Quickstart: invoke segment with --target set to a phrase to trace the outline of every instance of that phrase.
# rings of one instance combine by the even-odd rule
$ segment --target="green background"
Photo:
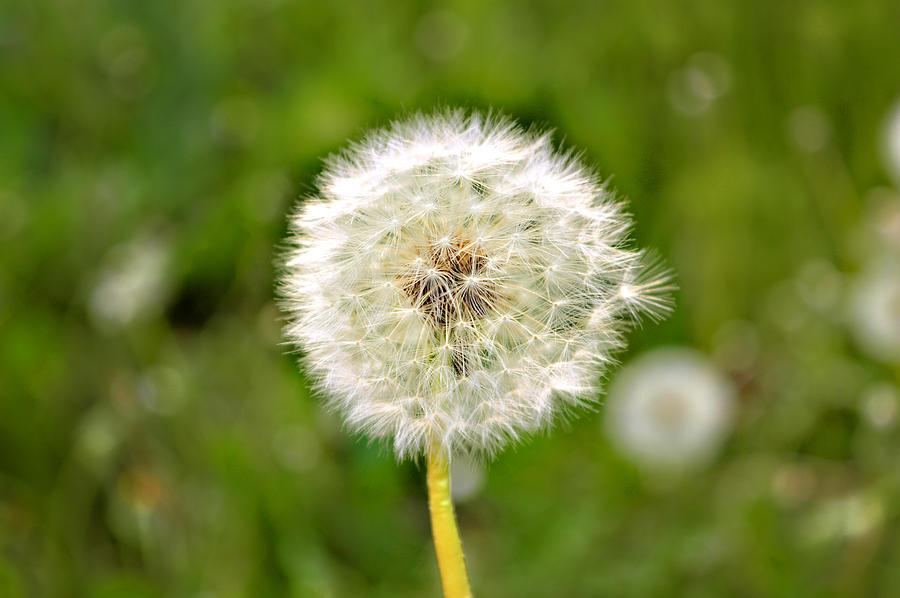
[[[642,471],[615,452],[602,428],[603,409],[501,455],[487,470],[486,488],[457,508],[477,597],[674,596],[895,596],[900,589],[900,429],[872,427],[859,407],[865,388],[876,382],[898,384],[898,365],[873,361],[855,344],[842,305],[843,290],[866,262],[873,191],[890,184],[879,153],[886,115],[900,94],[900,5],[889,0],[845,2],[604,1],[563,3],[235,2],[4,0],[0,6],[0,596],[181,597],[412,597],[440,595],[420,466],[396,463],[387,449],[347,436],[336,417],[321,410],[281,339],[274,295],[275,263],[292,203],[309,192],[322,158],[368,128],[410,111],[444,104],[499,109],[522,121],[556,128],[558,141],[577,147],[631,204],[639,244],[655,247],[678,274],[677,309],[666,322],[636,331],[622,360],[651,347],[674,344],[698,347],[734,380],[742,395],[735,429],[712,464],[687,475]]]

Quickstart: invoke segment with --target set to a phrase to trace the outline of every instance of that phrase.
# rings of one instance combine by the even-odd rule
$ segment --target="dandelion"
[[[733,412],[734,392],[731,384],[717,372],[702,354],[687,348],[668,348],[653,351],[631,362],[617,377],[610,389],[607,404],[607,425],[611,437],[621,450],[640,464],[655,468],[682,470],[703,464],[718,446],[724,437]]]
[[[317,183],[318,192],[294,214],[282,294],[290,319],[285,336],[305,353],[305,365],[330,405],[342,414],[349,429],[372,438],[389,440],[399,458],[427,457],[429,486],[436,545],[447,597],[469,595],[449,493],[448,465],[453,456],[489,457],[525,436],[544,430],[574,409],[597,400],[597,378],[623,343],[623,332],[641,313],[656,317],[668,310],[669,279],[642,251],[628,248],[629,217],[596,175],[570,153],[557,153],[548,134],[524,129],[504,117],[449,111],[399,121],[330,158]]]
[[[860,347],[871,356],[887,363],[900,363],[900,266],[894,259],[885,259],[883,263],[870,264],[857,280],[851,298],[850,313],[853,331]]]

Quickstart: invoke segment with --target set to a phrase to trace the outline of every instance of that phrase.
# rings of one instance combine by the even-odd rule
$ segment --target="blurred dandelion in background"
[[[106,329],[114,329],[126,326],[136,319],[160,308],[166,292],[166,268],[168,257],[168,251],[165,243],[160,238],[137,238],[130,243],[113,248],[110,252],[99,274],[99,279],[90,299],[90,310],[99,326]]]
[[[704,465],[713,455],[729,431],[735,408],[735,391],[731,383],[718,372],[703,354],[688,348],[667,347],[652,351],[636,358],[621,370],[611,385],[606,404],[606,424],[609,435],[621,452],[642,466],[676,470],[688,469]]]
[[[895,259],[885,259],[868,265],[855,281],[850,301],[850,318],[852,331],[860,347],[873,358],[889,363],[900,363],[900,263]]]

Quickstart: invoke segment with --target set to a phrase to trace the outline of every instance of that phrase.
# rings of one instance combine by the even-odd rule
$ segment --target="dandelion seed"
[[[372,437],[390,439],[399,457],[420,456],[435,448],[444,454],[492,455],[527,434],[546,428],[573,408],[596,400],[598,376],[622,343],[622,334],[641,313],[657,317],[669,310],[669,276],[646,261],[644,253],[627,247],[630,219],[595,175],[570,154],[556,152],[548,135],[524,130],[505,118],[454,111],[410,118],[376,133],[331,159],[318,181],[318,192],[292,218],[293,231],[282,292],[291,320],[285,332],[289,340],[305,351],[305,362],[330,404],[343,413],[350,428]]]

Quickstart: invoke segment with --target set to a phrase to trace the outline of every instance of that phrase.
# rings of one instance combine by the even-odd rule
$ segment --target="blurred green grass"
[[[413,464],[396,465],[387,450],[347,436],[334,416],[322,412],[281,341],[273,296],[274,264],[292,202],[308,192],[323,157],[367,129],[407,111],[446,104],[499,109],[527,123],[555,126],[559,140],[579,148],[630,202],[640,243],[657,247],[677,273],[681,289],[673,318],[632,334],[632,351],[664,344],[687,344],[711,353],[741,386],[742,406],[738,426],[720,458],[707,469],[677,480],[641,472],[611,450],[595,413],[500,457],[488,470],[487,488],[458,509],[474,587],[482,596],[891,596],[900,588],[898,430],[874,430],[857,409],[861,393],[873,381],[900,382],[898,368],[869,360],[851,340],[838,312],[820,313],[803,303],[801,273],[822,262],[850,277],[861,267],[858,235],[870,190],[889,184],[877,152],[885,115],[900,94],[900,5],[887,0],[731,3],[715,2],[434,3],[188,2],[81,2],[6,0],[0,7],[0,583],[0,596],[178,597],[286,596],[437,596],[421,470]]]

